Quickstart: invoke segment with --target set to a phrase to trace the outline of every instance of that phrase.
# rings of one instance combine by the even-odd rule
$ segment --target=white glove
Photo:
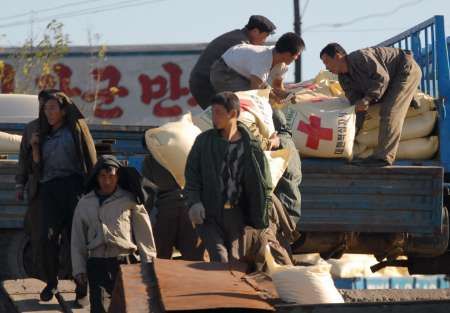
[[[202,203],[200,202],[198,202],[191,206],[188,213],[189,215],[189,217],[192,223],[196,225],[203,224],[203,222],[205,218],[205,209]]]

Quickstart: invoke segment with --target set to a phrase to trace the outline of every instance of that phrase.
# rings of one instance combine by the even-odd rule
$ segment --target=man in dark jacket
[[[380,103],[380,126],[377,146],[372,156],[363,160],[357,160],[356,165],[377,166],[391,165],[395,160],[405,117],[421,79],[421,72],[420,68],[409,51],[388,47],[382,47],[368,48],[355,51],[347,55],[346,51],[338,43],[330,43],[321,51],[320,56],[327,69],[339,77],[339,81],[350,103],[355,106],[357,117],[357,128],[361,126],[366,112],[371,104]]]
[[[189,86],[192,94],[202,108],[205,109],[210,105],[210,100],[215,94],[214,89],[210,82],[210,71],[212,64],[220,58],[229,48],[238,44],[245,43],[256,45],[261,45],[265,43],[267,37],[275,31],[276,27],[270,20],[263,16],[259,15],[252,15],[247,24],[243,29],[237,29],[226,33],[216,38],[211,42],[208,45],[202,53],[190,74]]]
[[[203,261],[204,247],[189,218],[188,213],[187,200],[182,190],[170,172],[156,161],[151,152],[145,157],[142,164],[142,175],[149,181],[144,183],[152,187],[146,188],[148,193],[148,199],[146,203],[147,210],[157,210],[155,215],[151,214],[156,220],[151,222],[153,223],[158,258],[169,259],[172,257],[174,247],[178,249],[181,254],[182,259],[194,261]]]
[[[245,225],[258,229],[263,229],[269,226],[269,210],[272,206],[270,172],[267,161],[258,141],[253,138],[246,127],[237,122],[240,110],[240,103],[236,95],[231,92],[222,92],[212,98],[212,116],[214,128],[204,132],[198,136],[188,156],[185,173],[186,179],[185,190],[188,196],[189,214],[191,220],[198,228],[210,257],[210,261],[223,262],[240,259],[246,255],[244,240]]]

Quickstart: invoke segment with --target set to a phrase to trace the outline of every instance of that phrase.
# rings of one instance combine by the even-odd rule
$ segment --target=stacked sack
[[[157,128],[148,129],[145,133],[145,141],[147,147],[157,162],[169,171],[175,179],[180,187],[184,189],[185,183],[185,178],[184,173],[188,155],[194,143],[197,136],[204,130],[211,128],[212,122],[206,118],[211,115],[210,111],[195,118],[196,123],[193,123],[191,113],[184,114],[181,119],[177,121],[167,123]],[[289,153],[287,149],[281,149],[276,151],[266,151],[265,155],[268,161],[270,169],[273,187],[275,187],[287,167],[289,159]]]
[[[315,79],[289,86],[291,94],[282,104],[293,131],[294,142],[302,155],[308,156],[332,158],[341,157],[348,158],[357,157],[364,158],[371,155],[378,143],[379,121],[379,105],[371,105],[366,115],[363,127],[354,139],[354,124],[355,118],[354,107],[350,105],[338,81],[337,76],[327,71],[321,71]],[[396,159],[405,159],[416,160],[432,158],[437,151],[439,146],[438,136],[430,136],[436,123],[437,113],[432,97],[418,91],[414,97],[420,106],[416,109],[410,106],[403,127],[402,134]],[[343,154],[337,154],[336,151],[341,152],[337,148],[343,144],[342,138],[346,149]],[[349,118],[345,122],[338,120],[340,116],[345,116],[346,112]],[[344,138],[342,129],[337,128],[344,125],[346,130]],[[332,129],[333,135],[326,131],[323,129]],[[337,139],[342,140],[338,144]]]
[[[417,109],[410,107],[408,111],[403,125],[401,137],[397,154],[397,159],[402,159],[419,160],[432,158],[438,150],[439,144],[438,136],[430,136],[436,124],[437,114],[434,103],[433,98],[421,92],[417,92],[415,99],[419,105]],[[361,130],[355,138],[354,155],[356,157],[364,158],[370,156],[378,143],[379,123],[379,105],[374,105],[369,108]]]
[[[353,148],[355,133],[355,123],[356,117],[354,108],[344,96],[341,87],[335,78],[328,72],[321,72],[314,80],[306,81],[299,84],[287,86],[291,96],[278,105],[283,109],[289,126],[292,130],[293,140],[297,148],[302,156],[326,158],[342,158],[351,159],[353,154]]]

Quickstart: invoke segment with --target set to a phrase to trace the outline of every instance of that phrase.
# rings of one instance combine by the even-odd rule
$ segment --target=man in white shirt
[[[293,33],[285,33],[278,40],[274,46],[257,46],[245,44],[240,44],[230,48],[223,54],[222,58],[215,62],[211,69],[210,78],[213,86],[217,92],[228,91],[242,91],[265,88],[270,84],[272,88],[272,94],[279,98],[284,98],[287,94],[283,86],[283,77],[289,64],[296,60],[305,48],[305,43],[299,36]],[[286,209],[294,224],[298,227],[301,213],[301,196],[299,187],[302,178],[300,158],[292,138],[292,131],[289,127],[283,112],[279,109],[274,109],[272,117],[277,134],[266,141],[269,149],[286,148],[291,151],[291,158],[287,168],[274,191],[281,203]]]
[[[225,52],[220,59],[213,64],[210,75],[211,82],[216,92],[229,91],[239,91],[266,88],[270,83],[276,93],[283,91],[283,76],[287,70],[287,66],[297,59],[303,50],[305,45],[302,39],[294,33],[284,33],[278,40],[274,46],[259,46],[248,44],[240,44],[232,47]]]

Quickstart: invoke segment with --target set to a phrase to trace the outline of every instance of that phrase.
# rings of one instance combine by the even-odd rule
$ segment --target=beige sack
[[[430,136],[430,137],[411,139],[412,140],[401,141],[399,145],[398,156],[399,159],[422,160],[431,159],[435,155],[438,150],[439,146],[439,140],[437,136]]]
[[[184,172],[188,154],[196,138],[202,131],[192,123],[191,113],[189,113],[182,116],[181,120],[167,123],[157,128],[150,129],[145,132],[145,139],[147,147],[157,161],[172,174],[180,187],[183,188],[185,184]]]
[[[281,149],[273,151],[263,151],[268,161],[270,169],[271,174],[271,178],[273,189],[275,188],[281,178],[287,167],[291,157],[288,149]]]
[[[437,115],[437,111],[429,111],[422,114],[410,118],[406,118],[404,122],[401,137],[402,141],[410,139],[419,138],[424,137],[429,135],[433,129],[436,121]],[[379,128],[367,131],[361,130],[356,137],[357,142],[371,148],[375,147],[378,143],[378,136]]]
[[[306,305],[311,304],[344,303],[342,296],[336,288],[330,273],[331,265],[323,261],[311,266],[281,266],[275,263],[268,246],[266,246],[265,256],[270,275],[280,298],[284,301],[290,303],[294,303]]]
[[[18,153],[20,149],[20,145],[22,138],[22,136],[14,134],[10,134],[5,132],[0,132],[0,153]]]
[[[429,137],[421,138],[417,138],[404,141],[400,141],[396,159],[417,160],[424,160],[431,159],[435,155],[439,148],[439,140],[437,136],[431,136]],[[356,151],[354,148],[354,156],[361,158],[366,158],[373,154],[374,148],[368,148]]]
[[[338,100],[342,98],[332,98],[333,102],[328,98],[323,98],[323,102],[318,102],[311,104],[298,104],[289,106],[284,110],[286,115],[287,122],[293,133],[293,140],[297,148],[302,155],[308,156],[328,158],[351,158],[355,133],[355,116],[354,107],[346,105]]]
[[[407,118],[418,116],[422,114],[431,110],[435,109],[435,105],[432,97],[421,92],[417,92],[415,96],[416,101],[420,104],[419,108],[415,109],[412,107],[409,108],[406,117]],[[379,127],[380,116],[379,118],[380,104],[376,104],[370,106],[365,118],[365,120],[362,129],[366,131],[374,129]]]
[[[376,259],[373,255],[363,254],[345,254],[339,259],[331,259],[327,260],[327,263],[331,264],[331,274],[333,277],[344,278],[364,277],[383,276],[393,277],[408,276],[409,274],[406,268],[392,267],[386,267],[381,270],[377,271],[376,273],[372,273],[370,267],[378,263]]]
[[[258,128],[260,132],[264,137],[269,138],[275,131],[273,120],[273,111],[271,106],[269,100],[270,89],[265,89],[261,90],[253,90],[238,92],[235,93],[238,97],[240,101],[241,114],[239,120],[245,119],[245,118],[250,116],[255,121]]]
[[[253,90],[234,93],[238,96],[240,103],[240,109],[241,107],[240,115],[238,120],[246,125],[256,124],[261,135],[266,138],[269,138],[275,131],[272,114],[274,113],[269,102],[270,89],[264,89],[262,90]],[[194,124],[198,126],[203,131],[204,131],[213,127],[212,120],[212,109],[210,107],[198,115],[194,116],[193,119]]]
[[[263,151],[268,161],[271,174],[271,178],[273,189],[275,188],[279,180],[288,166],[288,163],[291,157],[288,149],[279,149],[281,150],[269,151]],[[195,124],[203,131],[213,128],[212,122],[212,118],[211,107],[206,110],[193,118]],[[256,123],[256,118],[253,114],[248,111],[245,111],[241,113],[239,120],[246,125],[253,123]]]

